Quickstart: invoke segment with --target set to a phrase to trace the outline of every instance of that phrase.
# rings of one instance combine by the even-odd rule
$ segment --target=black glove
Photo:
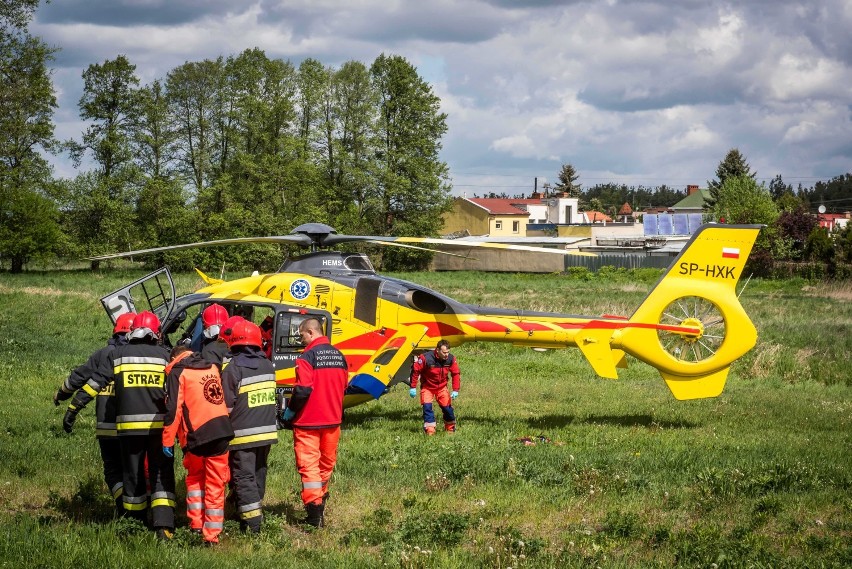
[[[63,419],[63,428],[66,433],[71,433],[77,416],[77,412],[69,409],[66,412]]]
[[[69,399],[73,393],[66,392],[60,387],[54,396],[53,401],[55,406],[59,406],[60,402]]]

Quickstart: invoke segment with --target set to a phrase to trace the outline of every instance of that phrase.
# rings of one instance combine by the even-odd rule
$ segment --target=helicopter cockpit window
[[[309,318],[316,318],[320,320],[322,324],[323,330],[326,335],[327,325],[326,319],[322,315],[302,314],[296,314],[284,312],[278,314],[278,320],[276,328],[276,332],[275,353],[285,353],[300,350],[304,347],[299,332],[299,327],[303,321]]]
[[[344,266],[348,269],[352,271],[375,273],[375,271],[369,259],[366,255],[359,255],[353,254],[346,257],[344,261]]]

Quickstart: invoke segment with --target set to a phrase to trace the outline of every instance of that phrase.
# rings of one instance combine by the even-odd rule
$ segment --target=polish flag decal
[[[738,259],[740,256],[740,252],[739,248],[722,248],[722,258]]]

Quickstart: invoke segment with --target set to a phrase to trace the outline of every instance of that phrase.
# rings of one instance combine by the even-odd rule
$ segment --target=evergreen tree
[[[576,183],[579,178],[579,175],[572,164],[564,164],[561,169],[558,175],[558,181],[554,188],[558,192],[565,192],[571,197],[580,197],[581,193],[581,185]]]
[[[737,148],[732,148],[727,154],[716,170],[716,179],[708,182],[709,197],[705,199],[705,207],[712,209],[719,198],[721,187],[728,178],[737,177],[748,177],[754,181],[756,174],[750,170],[750,167],[745,158]]]

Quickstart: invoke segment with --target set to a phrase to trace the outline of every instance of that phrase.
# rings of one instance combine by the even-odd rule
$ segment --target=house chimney
[[[531,199],[542,199],[542,195],[540,192],[534,191],[531,196]]]
[[[687,196],[689,196],[697,192],[699,188],[698,185],[688,185],[687,188]]]

